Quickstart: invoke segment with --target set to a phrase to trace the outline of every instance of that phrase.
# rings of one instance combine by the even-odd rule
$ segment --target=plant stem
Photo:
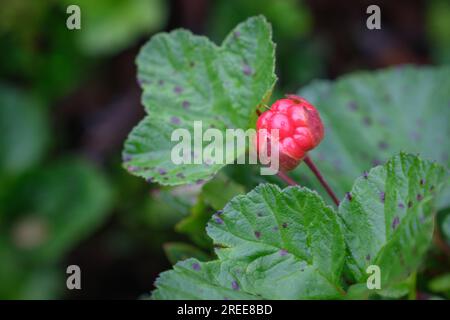
[[[317,168],[312,160],[309,156],[306,156],[304,160],[307,165],[314,174],[325,189],[336,205],[337,206],[339,206],[339,201],[337,197],[331,188],[325,180],[321,174],[318,168]]]
[[[293,186],[300,185],[288,176],[288,175],[281,171],[280,170],[277,174],[279,177],[289,185]]]

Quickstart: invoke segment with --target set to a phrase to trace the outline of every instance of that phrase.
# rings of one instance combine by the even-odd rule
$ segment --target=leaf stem
[[[304,161],[317,178],[321,184],[325,189],[336,205],[337,206],[339,206],[339,201],[337,197],[329,185],[325,180],[317,167],[309,156],[306,156],[304,160]]]

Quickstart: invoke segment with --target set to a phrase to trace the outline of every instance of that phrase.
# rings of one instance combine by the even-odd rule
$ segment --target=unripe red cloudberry
[[[308,151],[316,147],[322,141],[324,134],[324,128],[319,113],[314,106],[304,99],[294,95],[287,95],[286,98],[278,100],[266,111],[259,116],[256,127],[258,132],[257,139],[257,146],[258,152],[264,152],[270,156],[270,151],[276,142],[279,150],[279,166],[281,171],[289,171],[295,168],[306,155]],[[271,129],[279,129],[279,134],[278,139],[271,133]],[[267,129],[266,133],[260,129]]]

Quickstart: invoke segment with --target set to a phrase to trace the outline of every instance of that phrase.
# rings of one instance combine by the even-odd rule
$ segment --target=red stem
[[[288,176],[288,175],[281,171],[278,171],[277,175],[284,181],[289,185],[293,186],[300,185]]]
[[[314,174],[325,189],[336,205],[337,206],[339,206],[339,201],[337,197],[331,188],[325,180],[321,174],[319,170],[315,165],[312,160],[309,156],[306,156],[304,160],[307,165]]]

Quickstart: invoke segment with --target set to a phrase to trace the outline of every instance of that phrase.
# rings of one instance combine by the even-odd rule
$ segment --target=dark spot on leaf
[[[216,216],[215,215],[214,220],[215,222],[219,224],[223,224],[223,221],[220,217]]]
[[[278,231],[279,230],[278,226],[274,226],[273,229],[273,231]]]
[[[430,186],[429,190],[432,191],[434,190],[434,186],[432,186],[434,185]]]
[[[279,252],[280,256],[286,256],[288,254],[287,250],[283,249],[282,248]]]
[[[363,118],[363,124],[366,126],[371,126],[372,124],[372,119],[369,117],[367,116]]]
[[[171,119],[171,123],[176,124],[174,125],[179,125],[180,123],[180,119],[178,117],[172,116]]]
[[[123,162],[128,162],[132,160],[132,157],[130,155],[124,154],[122,158]]]
[[[400,222],[400,220],[398,216],[396,216],[393,220],[392,224],[391,226],[393,230],[395,230],[399,224]]]
[[[420,222],[423,224],[425,221],[425,217],[422,213],[419,217]]]
[[[385,150],[389,147],[388,146],[387,142],[383,141],[382,141],[380,142],[379,142],[378,146],[380,150]]]
[[[285,221],[282,225],[283,228],[287,228],[288,226],[288,225]]]
[[[398,207],[401,209],[403,209],[405,207],[403,203],[399,202],[401,203],[398,203]]]
[[[364,171],[363,174],[364,179],[368,179],[368,172],[366,171]]]
[[[223,210],[219,210],[215,213],[218,215],[221,215],[223,212]]]
[[[421,138],[419,133],[416,131],[414,131],[410,133],[410,136],[412,140],[417,141],[421,139],[419,138]]]
[[[356,111],[358,108],[357,104],[355,103],[357,102],[352,101],[348,103],[348,106],[351,111]]]
[[[346,198],[350,201],[352,201],[352,196],[350,192],[346,192],[345,197],[346,195]]]
[[[176,176],[177,177],[181,179],[184,179],[185,177],[186,176],[182,173],[177,173]]]
[[[147,184],[148,183],[152,183],[153,181],[153,177],[149,177],[147,178],[146,179]]]
[[[191,68],[195,66],[195,62],[192,61],[191,60],[189,65]]]
[[[134,172],[138,170],[138,167],[134,166],[128,166],[127,169],[129,172]]]
[[[422,187],[425,183],[425,179],[421,179],[420,181],[420,185],[422,185]]]
[[[184,109],[188,109],[190,105],[189,101],[186,101],[186,100],[182,102],[182,106]]]
[[[256,238],[260,239],[259,238],[261,237],[261,233],[259,231],[255,231],[254,233]]]
[[[380,160],[377,158],[376,158],[372,160],[372,164],[373,166],[377,166],[382,164],[381,160]]]
[[[179,86],[175,86],[174,88],[174,92],[178,94],[182,93],[183,89],[183,88]]]
[[[199,264],[197,263],[193,263],[192,266],[193,269],[197,271],[199,271],[201,268]]]
[[[408,208],[411,208],[413,204],[412,201],[408,201],[408,205],[407,203]]]
[[[385,192],[380,192],[380,201],[384,203],[385,201]]]
[[[158,83],[160,86],[164,85],[164,80],[159,80]]]
[[[245,75],[250,76],[252,74],[252,70],[251,68],[248,64],[244,64],[242,70]]]
[[[158,171],[160,175],[164,175],[168,173],[167,172],[165,169],[161,168],[159,169],[158,170]]]
[[[261,212],[257,212],[257,216],[260,217],[264,216],[263,215],[263,213]]]
[[[416,197],[417,200],[420,201],[424,198],[423,197],[421,194],[417,194]]]
[[[233,290],[237,290],[235,291],[239,290],[239,283],[238,285],[237,281],[233,281],[231,285]]]
[[[367,261],[370,261],[371,257],[370,254],[367,254],[365,258]]]
[[[202,179],[198,179],[196,182],[197,185],[199,185],[203,183],[205,181]]]

